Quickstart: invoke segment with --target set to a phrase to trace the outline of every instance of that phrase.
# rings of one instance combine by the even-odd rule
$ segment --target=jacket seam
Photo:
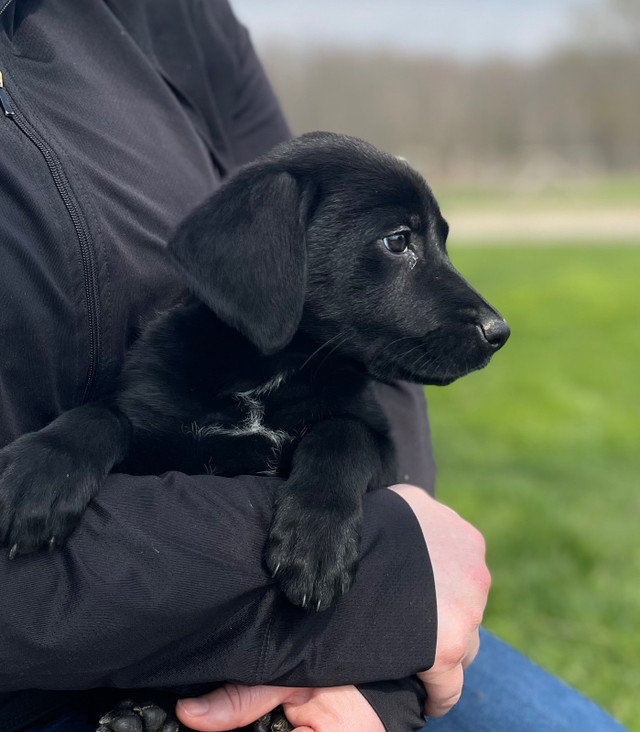
[[[259,661],[254,679],[254,685],[258,685],[262,683],[264,678],[271,635],[274,619],[273,615],[270,615],[268,624],[262,645]]]

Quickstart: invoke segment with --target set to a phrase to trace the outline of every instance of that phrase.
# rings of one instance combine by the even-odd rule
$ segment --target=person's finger
[[[384,732],[384,726],[376,712],[358,689],[353,686],[344,686],[310,689],[293,689],[290,699],[283,704],[285,715],[296,730],[309,728],[315,732]]]
[[[295,732],[316,732],[316,731],[309,727],[305,726],[301,727],[297,727],[292,731]]]
[[[479,650],[480,642],[479,635],[479,631],[477,628],[475,632],[470,640],[469,647],[467,652],[462,660],[462,666],[465,670],[472,662],[475,658]]]
[[[463,680],[464,675],[462,665],[459,664],[430,678],[425,685],[427,693],[427,701],[425,705],[425,714],[430,717],[440,717],[447,713],[458,701],[462,692]]]
[[[263,686],[245,686],[237,684],[227,684],[203,696],[178,700],[176,713],[180,721],[191,729],[207,732],[221,732],[250,724],[289,698],[293,690],[287,687]]]

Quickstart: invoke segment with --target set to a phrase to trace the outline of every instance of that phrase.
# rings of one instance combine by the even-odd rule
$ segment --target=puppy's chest
[[[248,390],[238,390],[229,396],[215,400],[211,411],[184,427],[185,434],[198,443],[198,452],[205,455],[207,469],[217,474],[232,475],[243,473],[270,475],[287,475],[293,449],[304,433],[309,409],[309,391],[300,380],[281,372],[262,384]]]

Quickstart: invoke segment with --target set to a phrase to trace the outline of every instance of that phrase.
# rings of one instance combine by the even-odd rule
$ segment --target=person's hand
[[[353,686],[346,686],[318,689],[266,686],[244,686],[236,684],[227,684],[202,697],[179,701],[176,710],[179,720],[188,727],[205,732],[216,732],[235,729],[250,724],[282,703],[287,718],[295,728],[294,732],[384,732],[384,726],[373,709],[359,691]]]
[[[407,501],[419,521],[428,549],[434,575],[438,616],[438,627],[435,660],[432,668],[418,675],[427,691],[426,715],[432,717],[443,716],[458,700],[462,690],[464,669],[471,663],[479,648],[479,629],[487,599],[490,583],[490,575],[485,562],[485,545],[482,535],[454,511],[438,502],[421,489],[411,485],[397,485],[390,488]]]

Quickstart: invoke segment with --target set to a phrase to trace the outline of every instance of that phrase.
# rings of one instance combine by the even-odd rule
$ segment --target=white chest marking
[[[234,394],[234,398],[246,409],[246,417],[239,425],[232,427],[226,427],[218,423],[214,423],[204,426],[199,426],[195,421],[187,431],[197,439],[204,439],[211,436],[220,435],[235,437],[254,435],[263,437],[272,443],[274,452],[277,457],[284,443],[294,438],[284,430],[275,430],[268,427],[264,424],[265,406],[259,398],[268,394],[279,387],[284,381],[286,377],[285,372],[277,375],[264,384],[247,391]]]

